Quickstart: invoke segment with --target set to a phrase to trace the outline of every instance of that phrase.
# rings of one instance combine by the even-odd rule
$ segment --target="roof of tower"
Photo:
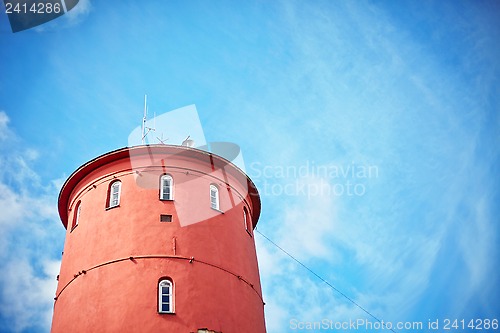
[[[260,197],[257,189],[255,185],[248,175],[233,163],[226,159],[216,154],[195,148],[185,146],[158,144],[152,145],[144,145],[121,148],[101,155],[83,164],[70,175],[63,185],[60,191],[58,201],[58,209],[61,220],[65,228],[67,228],[68,222],[68,207],[73,190],[84,178],[97,169],[113,162],[134,157],[141,156],[166,154],[169,155],[180,155],[184,158],[190,158],[205,163],[209,161],[215,169],[224,168],[226,172],[229,170],[248,190],[253,212],[252,217],[253,226],[255,227],[260,216],[261,206]],[[225,168],[226,166],[230,166],[230,168]]]

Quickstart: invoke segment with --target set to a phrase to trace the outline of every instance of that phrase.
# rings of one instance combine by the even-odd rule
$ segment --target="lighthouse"
[[[81,166],[66,180],[59,194],[58,209],[63,226],[67,230],[54,306],[51,333],[84,332],[225,332],[265,333],[264,308],[253,232],[259,218],[261,207],[259,194],[252,180],[233,163],[216,154],[185,145],[162,145],[143,145],[119,149],[97,157]]]

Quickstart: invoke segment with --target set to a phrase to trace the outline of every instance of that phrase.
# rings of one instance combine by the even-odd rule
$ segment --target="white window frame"
[[[217,186],[213,184],[211,184],[210,187],[210,205],[212,209],[220,211],[220,205],[219,190]]]
[[[160,200],[173,200],[174,196],[173,194],[174,186],[174,181],[172,176],[168,174],[165,174],[160,177]],[[164,191],[164,183],[165,181],[169,181],[170,182],[169,186],[170,188],[170,192],[168,197],[165,197],[166,193]]]
[[[174,298],[173,283],[171,280],[167,279],[163,279],[159,281],[158,288],[158,312],[161,313],[174,313]],[[163,310],[163,305],[168,303],[163,302],[163,295],[168,295],[169,299],[168,306],[168,310]],[[168,294],[164,294],[162,291],[162,287],[166,286],[170,287],[169,288],[169,292]]]
[[[109,200],[108,204],[108,208],[111,208],[116,207],[120,205],[121,191],[121,181],[119,180],[115,180],[110,184],[109,191],[109,195],[108,200]],[[116,193],[117,195],[116,199],[114,199],[114,194]],[[115,188],[117,188],[116,192],[115,193]]]
[[[78,226],[80,216],[81,208],[81,201],[78,201],[74,215],[73,220],[72,230]]]
[[[248,221],[248,212],[245,206],[243,209],[243,217],[245,229],[248,232],[250,232],[248,223],[247,219]]]

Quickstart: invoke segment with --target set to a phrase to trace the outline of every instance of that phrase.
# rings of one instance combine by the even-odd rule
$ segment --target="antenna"
[[[145,133],[145,127],[147,116],[147,96],[145,93],[144,98],[144,113],[142,121],[141,137],[141,141],[143,145],[144,143],[146,134]]]
[[[146,126],[147,116],[148,107],[147,106],[147,96],[145,93],[144,102],[144,113],[142,123],[142,136],[141,141],[144,146],[145,140],[145,139],[150,131],[155,131],[155,113],[154,116],[154,126],[153,128],[149,127]]]
[[[183,146],[190,147],[194,147],[194,140],[192,139],[190,139],[190,135],[188,135],[188,137],[183,141],[181,145]]]
[[[170,139],[168,138],[163,139],[163,132],[161,135],[161,139],[160,137],[156,137],[160,144],[167,144],[164,142]]]

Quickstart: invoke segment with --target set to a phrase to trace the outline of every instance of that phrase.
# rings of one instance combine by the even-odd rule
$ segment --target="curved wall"
[[[160,145],[125,148],[101,156],[82,166],[69,177],[61,191],[59,199],[59,212],[67,233],[53,316],[52,333],[76,331],[89,332],[194,332],[202,328],[222,332],[265,332],[263,303],[253,233],[260,211],[260,200],[254,185],[242,171],[221,157],[192,148]],[[174,314],[162,314],[158,313],[158,281],[167,277],[174,282]],[[174,181],[174,201],[160,201],[160,176],[170,174]],[[110,183],[117,180],[121,181],[120,203],[118,207],[107,208]],[[210,184],[216,185],[219,190],[220,211],[211,208]],[[249,228],[244,225],[244,207],[248,210]],[[72,227],[79,203],[80,209],[77,227]],[[161,214],[171,216],[172,222],[160,222]]]

